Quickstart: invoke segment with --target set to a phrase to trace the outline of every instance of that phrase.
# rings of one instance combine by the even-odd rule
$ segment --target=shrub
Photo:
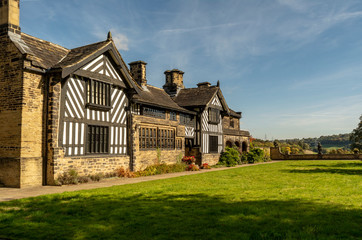
[[[199,166],[192,163],[193,164],[189,164],[186,168],[187,171],[199,171]]]
[[[207,163],[203,163],[201,167],[201,169],[211,169],[210,165]]]
[[[196,160],[194,156],[184,156],[182,159],[182,160],[184,163],[190,165],[188,164],[192,164],[196,162]]]
[[[58,176],[57,181],[58,184],[61,185],[78,184],[78,174],[76,170],[74,169],[69,169],[69,170]]]
[[[183,163],[179,163],[167,165],[168,164],[162,163],[164,164],[157,164],[149,166],[143,170],[135,173],[135,177],[148,176],[160,174],[171,173],[176,172],[180,172],[185,171],[185,169],[186,165]]]
[[[79,176],[78,178],[78,182],[81,183],[88,183],[90,181],[90,177],[88,176]]]
[[[247,159],[248,163],[263,162],[264,160],[264,151],[262,149],[256,148],[251,149],[249,152],[248,151],[246,158],[247,156]]]
[[[244,164],[248,163],[247,154],[247,152],[243,152],[240,156],[240,163]]]
[[[82,183],[87,183],[90,181],[99,181],[104,178],[107,178],[116,176],[116,173],[106,173],[108,174],[99,173],[92,175],[79,176],[77,171],[75,169],[71,169],[69,170],[58,176],[59,177],[55,180],[55,184],[58,185],[66,185]]]
[[[119,177],[125,177],[132,178],[134,177],[134,173],[129,170],[130,169],[126,169],[123,167],[121,167],[115,170],[116,172],[116,176]]]
[[[219,161],[220,163],[225,165],[229,167],[237,165],[239,162],[239,153],[236,149],[232,148],[226,147],[224,152],[221,153]]]
[[[104,178],[104,175],[102,173],[98,173],[94,175],[90,175],[90,179],[93,181],[97,181],[97,182]]]

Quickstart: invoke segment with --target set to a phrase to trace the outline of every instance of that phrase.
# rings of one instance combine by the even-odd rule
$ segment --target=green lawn
[[[0,203],[0,238],[17,239],[362,239],[362,210],[361,206],[362,186],[362,161],[289,161],[206,173],[175,178],[107,188],[52,195]]]

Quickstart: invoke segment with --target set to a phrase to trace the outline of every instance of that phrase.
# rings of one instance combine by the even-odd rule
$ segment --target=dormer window
[[[217,109],[209,108],[209,123],[216,124],[220,123],[219,122],[220,116],[220,111]]]
[[[110,110],[111,108],[110,93],[111,89],[111,85],[108,83],[103,82],[91,79],[90,78],[87,82],[87,107],[99,110]]]

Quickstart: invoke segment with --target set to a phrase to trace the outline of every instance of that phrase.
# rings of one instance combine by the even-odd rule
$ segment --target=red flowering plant
[[[187,172],[188,171],[199,171],[199,166],[194,164],[194,163],[190,164],[186,167]]]
[[[203,169],[211,169],[210,165],[207,163],[203,163],[201,167]]]
[[[184,156],[182,159],[182,161],[188,165],[193,164],[194,164],[196,160],[194,156]]]

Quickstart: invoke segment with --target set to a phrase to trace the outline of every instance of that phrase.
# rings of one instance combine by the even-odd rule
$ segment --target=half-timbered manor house
[[[59,175],[70,169],[75,169],[81,174],[109,173],[120,167],[128,168],[134,172],[157,162],[173,163],[184,155],[195,155],[199,164],[204,163],[216,164],[225,146],[237,145],[241,151],[247,151],[249,144],[249,132],[240,130],[241,113],[230,110],[222,94],[219,82],[214,86],[207,82],[199,83],[196,88],[185,88],[183,82],[183,72],[177,69],[165,71],[165,84],[162,89],[149,85],[146,76],[146,63],[142,61],[130,62],[128,68],[116,47],[109,32],[106,40],[73,49],[68,49],[21,32],[19,25],[19,0],[0,0],[0,167],[0,184],[12,187],[22,187],[53,184]]]

